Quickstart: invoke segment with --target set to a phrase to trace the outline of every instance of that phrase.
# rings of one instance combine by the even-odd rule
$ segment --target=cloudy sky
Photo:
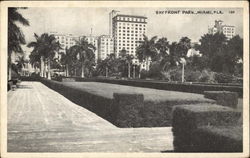
[[[120,14],[139,15],[148,17],[147,35],[151,37],[155,35],[159,37],[167,37],[170,42],[177,41],[182,37],[187,36],[194,42],[198,41],[202,35],[206,34],[208,30],[208,26],[210,27],[214,25],[214,21],[219,19],[225,22],[224,24],[236,26],[236,34],[239,34],[242,38],[243,20],[242,9],[238,8],[209,8],[200,8],[196,9],[192,8],[79,8],[39,8],[29,8],[28,9],[19,11],[30,23],[30,27],[21,27],[25,35],[27,42],[33,41],[34,39],[33,34],[36,33],[40,35],[45,32],[54,32],[77,35],[89,35],[92,27],[93,29],[93,35],[109,34],[109,12],[114,9],[120,11]],[[183,14],[182,11],[190,11],[195,11],[193,12],[202,11],[220,11],[221,14],[213,13],[215,14]],[[165,11],[180,11],[179,14],[175,14],[165,13]],[[164,14],[156,14],[156,11],[164,11]]]

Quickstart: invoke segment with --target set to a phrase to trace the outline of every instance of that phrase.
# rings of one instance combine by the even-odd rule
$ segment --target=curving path
[[[118,128],[95,114],[73,103],[63,96],[47,87],[39,82],[22,82],[21,87],[14,91],[8,91],[8,119],[8,139],[7,148],[8,152],[156,152],[173,151],[173,138],[171,130],[171,127],[157,128]]]

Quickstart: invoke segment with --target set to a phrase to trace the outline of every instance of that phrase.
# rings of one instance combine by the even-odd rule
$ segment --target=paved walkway
[[[21,87],[14,91],[8,91],[8,142],[7,146],[8,152],[161,152],[173,150],[173,138],[171,130],[171,127],[157,128],[118,128],[95,114],[73,103],[58,93],[48,88],[40,82],[22,82]]]

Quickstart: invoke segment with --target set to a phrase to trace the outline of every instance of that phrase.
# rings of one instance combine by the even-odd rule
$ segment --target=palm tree
[[[28,47],[32,47],[34,48],[32,52],[34,58],[40,58],[40,65],[41,63],[40,70],[41,68],[40,75],[42,77],[46,77],[46,71],[43,70],[46,68],[46,64],[48,64],[48,79],[51,79],[50,72],[50,63],[53,59],[55,55],[55,53],[59,51],[60,48],[61,50],[60,44],[53,35],[48,35],[46,32],[39,37],[37,34],[34,34],[36,41],[32,42],[27,45]]]
[[[78,58],[81,63],[81,77],[84,78],[85,76],[84,72],[85,70],[85,65],[86,67],[87,63],[92,62],[92,60],[96,59],[95,58],[94,52],[96,48],[91,44],[87,41],[86,37],[81,38],[79,41],[76,41],[76,45],[72,46],[73,52],[74,50],[73,54],[78,57]]]
[[[24,72],[25,71],[21,71],[23,70],[24,67],[25,69],[25,65],[29,62],[25,59],[24,55],[18,56],[18,59],[16,60],[17,64],[16,65],[19,73],[20,72],[21,72],[23,76]]]
[[[66,48],[66,50],[65,55],[63,52],[61,55],[61,59],[60,60],[61,64],[65,66],[66,76],[67,78],[69,75],[69,65],[70,65],[72,61],[72,56],[73,58],[71,51],[71,49]]]
[[[144,36],[143,41],[140,42],[140,44],[136,49],[136,55],[139,60],[140,63],[144,62],[145,60],[148,65],[149,59],[150,57],[153,61],[156,60],[157,52],[156,45],[155,47],[155,42],[157,38],[157,36],[155,36],[150,39],[147,36],[143,35]],[[139,75],[140,77],[140,73],[139,71]]]
[[[53,35],[44,34],[45,40],[45,49],[46,51],[44,52],[44,56],[48,66],[48,79],[51,79],[51,74],[50,70],[51,66],[51,61],[52,61],[54,57],[56,52],[60,52],[59,51],[61,48],[60,44]]]
[[[131,66],[133,58],[134,59],[133,55],[127,54],[127,51],[124,49],[122,49],[120,53],[120,56],[121,60],[128,64],[128,78],[132,77],[131,76],[130,74],[132,73],[130,72],[131,70]]]
[[[169,47],[170,45],[167,39],[168,38],[162,38],[158,40],[155,45],[156,45],[156,47],[158,51],[157,60],[159,60],[163,71],[164,71],[167,66],[170,65],[170,60],[169,62],[170,57],[168,56],[170,56]]]
[[[44,45],[44,41],[43,36],[40,36],[40,37],[35,33],[34,32],[34,36],[36,40],[37,41],[31,42],[26,46],[30,48],[33,47],[33,51],[31,53],[29,57],[30,57],[30,62],[33,66],[33,64],[39,62],[40,64],[40,76],[43,77],[44,77],[44,51],[43,49]]]
[[[15,8],[11,7],[9,8],[8,9],[8,57],[9,75],[9,81],[11,78],[11,66],[10,66],[12,62],[11,56],[13,52],[16,53],[21,53],[22,55],[23,51],[21,45],[25,44],[26,43],[24,35],[21,30],[16,24],[16,22],[17,22],[25,26],[29,26],[29,24],[28,20],[23,17],[18,11],[18,9],[27,9],[25,8]]]

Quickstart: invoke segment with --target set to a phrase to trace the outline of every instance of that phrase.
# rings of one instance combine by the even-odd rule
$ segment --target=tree
[[[16,64],[18,72],[21,72],[23,68],[24,68],[26,63],[27,63],[29,62],[25,59],[24,55],[18,56],[18,59],[16,60],[17,64]]]
[[[122,49],[120,53],[120,57],[122,62],[127,64],[128,66],[128,78],[132,77],[131,76],[131,68],[132,60],[134,59],[133,55],[128,54],[126,50],[124,49]]]
[[[74,52],[75,55],[79,57],[78,58],[81,64],[81,77],[83,78],[85,77],[84,70],[85,72],[85,67],[87,64],[88,63],[93,63],[95,58],[95,56],[94,52],[96,48],[91,44],[87,41],[86,37],[81,38],[79,41],[76,41],[76,45],[73,46]]]
[[[61,55],[60,63],[65,66],[66,76],[67,78],[69,75],[69,66],[72,64],[73,60],[72,49],[70,48],[68,49],[67,47],[66,50],[65,55],[63,52]]]
[[[152,59],[150,60],[155,61],[157,56],[157,50],[155,46],[155,42],[157,38],[157,36],[155,36],[150,39],[148,39],[148,37],[144,35],[143,34],[144,38],[143,36],[143,41],[140,41],[140,45],[136,48],[136,55],[139,60],[140,63],[145,62],[147,63],[145,64],[149,64],[149,59]],[[140,77],[140,70],[139,72],[139,79]]]
[[[110,72],[111,73],[112,73],[116,71],[117,69],[117,64],[115,56],[115,54],[111,53],[113,54],[108,54],[106,59],[102,60],[99,60],[98,62],[97,69],[98,73],[104,75],[104,73],[106,77],[108,77]]]
[[[21,53],[22,55],[23,51],[21,45],[22,45],[26,44],[25,37],[21,30],[17,25],[16,23],[19,23],[25,26],[29,26],[29,24],[28,20],[23,17],[18,11],[18,9],[27,9],[25,8],[15,8],[11,7],[9,8],[8,9],[8,57],[9,75],[9,81],[11,78],[11,68],[12,58],[11,60],[12,53]]]
[[[180,58],[185,58],[189,49],[191,48],[191,39],[190,39],[187,37],[182,37],[179,42],[177,46],[177,53]]]
[[[219,72],[223,72],[223,70],[225,67],[225,57],[227,46],[227,41],[225,35],[221,33],[220,33],[213,34],[206,34],[201,37],[200,42],[201,43],[199,48],[201,55],[202,53],[202,58],[206,59],[207,61],[203,63],[206,63],[205,67],[211,69],[212,71]]]
[[[166,67],[168,67],[170,64],[170,54],[169,49],[170,45],[168,40],[166,39],[168,38],[164,38],[164,37],[160,39],[156,42],[156,44],[155,45],[157,50],[158,50],[157,60],[159,60],[161,69],[164,71]]]
[[[50,72],[50,65],[55,55],[55,53],[59,51],[60,48],[61,50],[60,44],[53,35],[48,35],[46,32],[39,37],[37,34],[34,34],[36,41],[31,42],[26,46],[31,47],[33,47],[33,51],[31,53],[34,58],[35,59],[40,58],[40,65],[41,63],[40,69],[41,67],[40,75],[41,77],[45,77],[46,75],[46,71],[43,70],[47,67],[45,66],[48,65],[48,79],[51,79]]]
[[[157,36],[155,36],[150,39],[148,39],[148,37],[144,35],[142,36],[144,36],[143,41],[140,41],[140,45],[137,47],[136,52],[137,57],[141,63],[142,62],[145,60],[148,61],[150,57],[152,60],[156,60],[157,52],[157,50],[155,46],[155,42],[157,38]]]
[[[243,60],[243,40],[238,34],[228,41],[227,46],[227,50],[225,56],[225,66],[226,68],[227,66],[229,73],[239,74],[237,73],[242,71],[237,70],[239,66],[237,65],[241,65]]]

